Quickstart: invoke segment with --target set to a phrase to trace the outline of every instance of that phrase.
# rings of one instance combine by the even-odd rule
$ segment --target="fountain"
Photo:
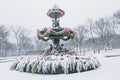
[[[48,41],[48,40],[52,40],[53,44],[50,44],[50,49],[46,52],[44,53],[47,55],[36,55],[28,56],[23,55],[17,58],[17,60],[12,64],[10,69],[22,72],[36,73],[39,74],[66,74],[80,72],[86,71],[93,70],[99,67],[100,65],[99,61],[98,60],[95,55],[92,54],[92,55],[81,54],[77,55],[69,55],[70,51],[63,47],[65,45],[61,44],[60,45],[60,40],[68,41],[70,39],[74,39],[74,37],[76,33],[69,28],[63,28],[60,26],[59,19],[66,13],[61,9],[59,8],[55,5],[53,8],[48,11],[47,15],[51,18],[53,19],[52,27],[50,28],[44,28],[41,30],[37,29],[37,36],[39,40]]]
[[[37,35],[39,39],[45,41],[52,40],[53,42],[53,46],[52,44],[50,45],[51,49],[50,51],[55,53],[51,53],[53,54],[57,54],[57,56],[60,52],[61,53],[65,52],[65,49],[61,49],[63,48],[63,44],[60,45],[60,39],[64,40],[65,41],[70,40],[68,39],[73,39],[75,35],[75,32],[73,31],[69,28],[63,28],[60,26],[59,19],[66,13],[61,9],[57,7],[59,6],[55,5],[52,9],[50,9],[47,13],[48,16],[54,20],[52,20],[53,24],[52,22],[52,28],[44,28],[44,29],[40,31],[38,28],[37,33]],[[55,51],[52,51],[53,50]]]

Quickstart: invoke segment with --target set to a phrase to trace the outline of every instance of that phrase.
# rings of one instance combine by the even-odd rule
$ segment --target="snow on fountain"
[[[66,73],[64,74],[73,73],[87,71],[95,69],[99,67],[100,65],[100,64],[97,58],[93,55],[87,55],[83,54],[79,55],[70,55],[71,52],[65,48],[64,49],[64,44],[60,44],[60,40],[62,40],[66,41],[70,39],[74,39],[74,37],[76,34],[77,33],[73,31],[69,28],[62,28],[60,25],[59,20],[65,13],[62,9],[58,8],[59,7],[55,5],[52,9],[49,9],[49,11],[47,13],[48,16],[53,19],[52,27],[48,28],[45,28],[41,30],[39,29],[37,29],[37,33],[38,39],[45,41],[52,40],[54,45],[50,44],[50,49],[49,49],[46,51],[43,52],[45,53],[44,55],[34,56],[21,56],[12,64],[11,69],[14,70],[24,72],[34,73],[43,74],[59,74]]]

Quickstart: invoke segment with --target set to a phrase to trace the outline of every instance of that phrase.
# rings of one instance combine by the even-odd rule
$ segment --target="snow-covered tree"
[[[80,51],[80,54],[82,52],[82,48],[83,44],[84,41],[87,36],[86,36],[88,32],[88,31],[84,25],[79,25],[81,26],[78,26],[77,30],[76,28],[77,34],[75,38],[75,39],[78,43]]]
[[[9,35],[7,34],[9,34],[9,30],[4,26],[6,25],[0,25],[0,54],[4,56],[8,55],[4,52],[7,50],[8,50],[9,41],[8,40]]]
[[[17,27],[13,27],[13,30],[15,37],[18,48],[18,55],[20,55],[22,49],[23,50],[28,50],[33,48],[33,44],[32,39],[30,36],[31,31],[28,30],[22,27],[21,27],[15,26]]]
[[[95,22],[95,33],[96,33],[99,38],[100,36],[100,41],[102,42],[100,42],[103,47],[104,47],[105,51],[106,51],[107,46],[111,45],[110,44],[110,41],[112,37],[110,36],[113,35],[115,32],[115,27],[113,23],[111,23],[113,22],[109,20],[111,19],[105,18],[101,18]]]
[[[114,21],[118,24],[120,24],[120,10],[118,11],[113,14],[114,18]]]
[[[92,19],[88,19],[86,26],[88,27],[89,34],[89,38],[90,38],[93,44],[93,48],[92,48],[94,52],[95,54],[98,46],[98,43],[95,38],[96,36],[95,31],[94,33],[95,29],[95,25]]]

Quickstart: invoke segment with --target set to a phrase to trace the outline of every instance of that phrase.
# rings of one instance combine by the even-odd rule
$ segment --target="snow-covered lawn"
[[[77,73],[70,74],[66,74],[50,75],[38,74],[24,73],[26,72],[13,71],[9,70],[11,65],[14,62],[10,62],[0,63],[0,80],[120,80],[120,56],[116,57],[108,57],[110,58],[103,57],[106,55],[103,53],[99,54],[97,54],[99,60],[101,64],[101,66],[95,70],[93,70],[85,72]],[[113,50],[109,51],[105,54],[108,55],[109,52],[109,55],[115,54],[119,54],[120,52],[120,50]]]
[[[0,57],[0,63],[8,62],[15,61],[17,57]]]

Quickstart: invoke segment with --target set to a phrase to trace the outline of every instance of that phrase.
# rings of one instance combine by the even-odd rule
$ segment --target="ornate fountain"
[[[53,8],[48,11],[47,15],[51,18],[53,19],[52,27],[50,28],[45,28],[40,31],[38,28],[37,33],[37,35],[40,40],[46,41],[51,40],[53,41],[53,45],[51,44],[49,49],[50,53],[55,52],[52,54],[48,54],[48,52],[46,52],[47,55],[29,55],[23,55],[17,58],[17,60],[12,64],[10,69],[22,72],[34,73],[41,74],[65,74],[81,72],[86,71],[93,70],[99,67],[101,65],[96,57],[97,56],[91,55],[87,55],[83,54],[77,55],[64,54],[60,55],[59,54],[66,52],[66,49],[63,48],[63,44],[60,44],[60,40],[62,40],[66,41],[70,39],[73,39],[76,33],[71,30],[72,29],[66,28],[62,28],[60,25],[59,21],[60,17],[61,17],[65,14],[63,10],[58,8],[56,5]]]
[[[75,34],[76,33],[69,28],[63,28],[61,27],[59,22],[60,18],[64,16],[65,12],[61,9],[57,7],[59,6],[55,5],[52,9],[49,9],[48,13],[47,11],[47,15],[51,18],[52,18],[52,27],[50,28],[45,28],[40,31],[38,28],[37,33],[37,35],[39,39],[45,41],[52,40],[53,42],[53,46],[52,44],[50,45],[51,49],[52,49],[52,45],[54,49],[53,50],[54,50],[54,54],[56,54],[60,53],[66,49],[63,50],[63,48],[62,50],[63,44],[60,44],[60,40],[62,39],[62,40],[66,41],[70,39],[73,39]]]

